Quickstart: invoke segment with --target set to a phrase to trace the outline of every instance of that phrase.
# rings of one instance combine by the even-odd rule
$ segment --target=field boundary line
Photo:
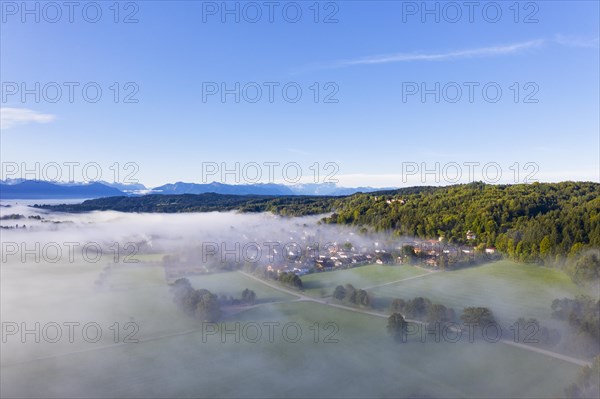
[[[376,285],[368,286],[361,289],[367,290],[374,289],[390,285],[392,285],[406,281],[414,279],[433,275],[438,273],[441,271],[429,271],[426,273],[422,274],[405,278],[402,279]]]
[[[306,296],[268,282],[250,274],[239,270],[238,272],[248,277],[256,280],[270,287],[292,295],[296,295],[302,301],[312,302],[353,312],[360,313],[387,319],[390,315],[374,311],[369,311],[342,305],[331,303],[328,301]],[[500,340],[498,342],[519,348],[565,361],[581,366],[591,366],[592,362],[565,355],[555,352],[508,340]],[[408,322],[417,323],[422,325],[427,323],[418,320],[404,319]],[[422,275],[413,277],[421,277]]]

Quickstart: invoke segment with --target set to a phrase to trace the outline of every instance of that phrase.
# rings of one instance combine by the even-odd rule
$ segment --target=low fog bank
[[[79,214],[56,213],[15,204],[0,208],[0,216],[24,215],[20,218],[2,220],[2,246],[1,287],[3,396],[40,397],[146,397],[150,396],[209,397],[280,397],[284,395],[320,397],[457,397],[538,396],[555,397],[576,375],[578,368],[569,364],[546,362],[544,356],[492,345],[424,344],[417,342],[402,347],[394,343],[385,332],[385,319],[344,311],[320,304],[296,302],[296,298],[243,277],[240,273],[217,274],[219,264],[247,262],[256,252],[243,252],[244,245],[255,244],[263,251],[259,266],[273,265],[283,253],[286,243],[295,260],[298,246],[303,251],[327,251],[328,244],[354,252],[398,249],[405,240],[382,234],[360,234],[356,228],[318,223],[322,216],[287,218],[265,213],[257,214],[224,213],[138,214],[108,211]],[[207,264],[200,274],[189,276],[194,287],[238,297],[244,288],[256,289],[260,306],[226,315],[225,323],[243,322],[295,322],[302,326],[305,334],[299,344],[278,340],[274,343],[222,342],[217,336],[204,343],[198,332],[202,324],[182,313],[174,304],[164,257],[178,263]],[[321,326],[333,321],[339,328],[339,343],[314,342],[314,322]],[[457,286],[439,280],[425,291],[447,291],[450,296]],[[103,255],[97,259],[79,249],[90,243],[98,243]],[[533,391],[521,391],[523,375],[541,381]],[[485,305],[501,307],[506,298],[494,291]],[[523,372],[505,375],[503,369],[514,360],[523,367]],[[72,261],[67,249],[77,242]],[[413,296],[399,292],[393,295],[407,299]],[[63,335],[55,343],[57,325]],[[57,258],[54,249],[61,248],[63,255]],[[138,343],[128,343],[127,338],[137,339]],[[458,361],[462,367],[448,367]],[[133,242],[133,252],[125,247]],[[468,287],[477,291],[486,287]]]
[[[269,213],[247,213],[225,212],[169,214],[149,213],[123,213],[111,211],[102,211],[78,214],[52,212],[19,205],[14,205],[9,208],[2,208],[0,215],[7,216],[12,214],[23,215],[24,219],[0,221],[2,226],[10,227],[26,225],[26,229],[6,229],[2,231],[2,240],[30,243],[64,242],[133,243],[140,244],[140,251],[159,253],[176,253],[207,242],[244,244],[250,242],[262,243],[277,240],[283,244],[293,242],[301,237],[315,239],[321,244],[337,242],[341,244],[351,240],[356,247],[372,245],[376,241],[385,239],[385,235],[360,236],[355,229],[318,224],[323,215],[289,218],[277,216]]]

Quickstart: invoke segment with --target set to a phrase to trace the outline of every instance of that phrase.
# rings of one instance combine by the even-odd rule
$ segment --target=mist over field
[[[126,0],[98,1],[0,0],[0,398],[245,398],[567,399],[600,398],[600,47],[600,1],[354,1]]]
[[[352,236],[356,245],[369,240],[356,237],[353,230],[317,225],[318,217],[289,219],[266,214],[209,213],[195,214],[138,214],[111,212],[95,212],[87,214],[52,213],[14,204],[9,208],[2,208],[2,215],[23,214],[26,220],[2,220],[2,226],[27,225],[26,229],[2,229],[2,284],[1,295],[3,334],[2,352],[3,396],[39,397],[54,396],[152,396],[156,391],[168,396],[177,394],[210,397],[215,395],[252,396],[282,389],[283,379],[273,378],[275,386],[264,390],[259,379],[252,390],[223,390],[225,383],[211,389],[215,377],[208,373],[201,390],[197,390],[198,379],[194,370],[216,364],[218,373],[246,374],[248,370],[263,370],[266,374],[283,367],[276,364],[286,359],[272,353],[270,347],[286,348],[293,345],[278,339],[266,346],[238,343],[231,336],[223,343],[218,335],[204,344],[197,334],[189,338],[185,332],[202,330],[201,324],[185,316],[174,306],[161,259],[166,254],[199,254],[202,243],[226,244],[232,250],[236,243],[254,242],[260,244],[281,237],[284,243],[298,241],[299,235],[290,236],[293,231],[326,242],[343,242]],[[223,273],[214,275],[190,277],[196,288],[208,288],[214,292],[238,297],[245,287],[257,290],[259,302],[275,302],[294,298],[233,273]],[[276,307],[266,305],[256,317],[246,316],[251,321],[303,321],[303,316],[288,316]],[[135,360],[135,366],[122,375],[111,375],[111,370],[119,370],[119,363]],[[84,253],[81,248],[91,243],[103,249],[99,259],[94,252]],[[310,345],[309,327],[314,321],[306,319],[303,323],[305,345]],[[123,249],[115,259],[114,242],[120,247],[135,242],[134,250]],[[320,371],[311,365],[313,385],[325,369]],[[102,275],[108,282],[107,287],[99,290],[96,283]],[[170,377],[155,386],[157,372]],[[144,380],[145,388],[132,383],[131,378]],[[196,353],[197,358],[189,358],[189,353]],[[77,373],[86,369],[84,376]]]
[[[575,378],[579,366],[570,362],[495,342],[437,342],[431,337],[423,342],[418,334],[405,344],[396,344],[386,332],[386,317],[332,307],[328,298],[336,285],[349,283],[367,289],[382,306],[375,309],[384,312],[393,297],[408,299],[421,295],[454,306],[488,306],[503,317],[534,316],[549,320],[549,301],[555,297],[571,296],[578,290],[558,275],[546,285],[533,282],[526,287],[514,286],[514,281],[500,275],[492,280],[485,276],[435,275],[414,266],[370,265],[345,270],[305,275],[305,292],[297,293],[271,286],[239,272],[208,268],[205,273],[187,275],[194,289],[205,288],[220,296],[239,298],[244,289],[252,289],[258,297],[254,306],[226,306],[216,327],[187,316],[176,306],[165,275],[164,256],[179,256],[200,262],[202,243],[216,243],[234,250],[235,243],[296,242],[302,245],[351,242],[354,247],[397,246],[406,239],[395,238],[393,243],[383,235],[360,235],[354,228],[319,224],[320,216],[285,218],[269,214],[209,213],[164,214],[140,214],[105,211],[80,214],[55,213],[13,204],[10,208],[2,208],[2,215],[23,214],[27,219],[1,221],[3,226],[26,225],[26,229],[2,229],[3,260],[1,274],[3,397],[218,397],[470,397],[525,396],[554,397]],[[30,249],[56,242],[63,251],[57,262],[51,247],[38,262]],[[80,249],[87,243],[100,243],[102,257],[82,253]],[[539,301],[530,306],[524,298],[527,290],[536,290]],[[115,259],[114,244],[136,243],[132,252],[122,248]],[[78,243],[70,260],[65,243]],[[459,292],[474,291],[471,298],[461,299]],[[533,385],[528,382],[533,378],[542,382]]]
[[[26,225],[33,227],[29,230],[8,230],[3,232],[5,241],[18,240],[30,243],[39,242],[75,242],[122,243],[131,242],[140,244],[140,250],[164,253],[176,252],[204,242],[222,242],[239,243],[272,241],[276,239],[285,244],[297,241],[300,234],[318,240],[321,244],[338,242],[342,243],[351,238],[358,245],[372,243],[377,237],[370,240],[360,237],[354,229],[319,225],[318,221],[324,216],[310,216],[299,218],[285,218],[266,213],[254,214],[248,213],[224,212],[172,214],[145,214],[105,211],[80,214],[55,213],[24,206],[13,206],[7,210],[3,210],[3,214],[13,213],[26,215],[26,217],[39,215],[46,223],[28,219]],[[2,221],[3,225],[22,224],[18,222]],[[289,232],[297,234],[292,236]]]

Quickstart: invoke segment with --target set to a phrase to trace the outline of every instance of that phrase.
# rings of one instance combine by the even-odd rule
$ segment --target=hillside
[[[533,261],[571,253],[586,247],[600,247],[600,184],[587,182],[565,182],[512,185],[490,185],[479,183],[441,187],[414,187],[370,193],[360,193],[345,197],[234,195],[208,193],[196,195],[149,195],[138,197],[113,197],[88,200],[81,204],[44,206],[48,209],[70,212],[81,212],[99,210],[112,210],[124,212],[199,212],[214,211],[269,212],[290,216],[336,212],[323,220],[331,224],[348,224],[367,227],[375,231],[391,231],[398,235],[431,238],[443,237],[447,242],[492,246],[520,261]],[[466,233],[470,231],[473,237],[467,241]]]
[[[64,212],[85,212],[101,210],[110,210],[124,212],[158,212],[171,213],[225,211],[237,210],[244,212],[271,212],[283,215],[296,216],[327,213],[332,209],[333,197],[286,196],[232,195],[209,193],[199,194],[167,195],[154,194],[137,197],[128,197],[124,196],[94,199],[85,201],[79,204],[44,205],[38,207]]]
[[[550,263],[560,261],[566,256],[580,253],[587,248],[600,248],[600,184],[587,182],[563,182],[559,183],[541,183],[514,185],[490,185],[476,183],[432,189],[408,194],[397,191],[387,191],[382,193],[358,194],[335,202],[335,213],[326,219],[326,223],[368,226],[376,231],[392,231],[396,234],[436,239],[440,237],[451,243],[466,243],[483,246],[495,246],[501,252],[518,261]],[[468,231],[472,233],[471,238],[467,239]],[[583,274],[582,279],[593,277]]]

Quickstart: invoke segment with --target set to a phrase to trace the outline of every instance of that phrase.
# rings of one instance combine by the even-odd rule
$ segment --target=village
[[[244,246],[239,243],[214,245],[209,253],[205,245],[200,249],[182,254],[164,256],[163,263],[167,282],[186,276],[207,274],[219,271],[247,268],[255,269],[260,267],[271,273],[292,273],[300,276],[308,274],[341,270],[372,264],[389,265],[413,265],[437,271],[457,269],[484,261],[496,260],[500,257],[495,248],[464,244],[464,245],[449,244],[442,238],[425,240],[419,239],[389,241],[385,242],[373,241],[366,244],[362,238],[363,245],[353,245],[350,236],[345,242],[335,241],[319,244],[318,237],[304,232],[288,231],[289,241],[285,243],[278,241],[269,241],[268,251],[257,244],[260,240],[252,241],[244,235]],[[466,242],[472,241],[477,237],[469,230],[466,236]],[[246,247],[251,247],[255,252],[249,251]]]

